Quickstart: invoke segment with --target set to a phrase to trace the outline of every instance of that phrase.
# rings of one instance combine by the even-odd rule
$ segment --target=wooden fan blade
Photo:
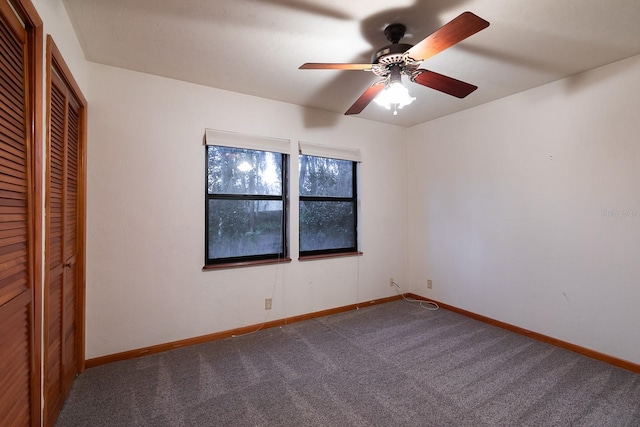
[[[347,111],[345,115],[359,114],[378,94],[381,91],[385,88],[385,80],[381,80],[374,83],[368,88],[365,91]]]
[[[412,81],[422,85],[462,99],[477,89],[477,86],[443,75],[428,70],[420,69],[411,77]]]
[[[372,69],[372,64],[345,63],[305,63],[298,68],[301,69],[324,69],[347,70],[363,70],[368,71]]]
[[[421,41],[406,52],[410,58],[416,61],[423,61],[452,46],[472,35],[482,30],[490,25],[490,23],[470,12],[465,12],[460,15]]]

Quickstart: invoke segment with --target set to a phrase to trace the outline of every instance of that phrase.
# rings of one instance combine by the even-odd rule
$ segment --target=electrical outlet
[[[272,298],[266,298],[265,301],[265,310],[270,310],[272,307]]]
[[[389,286],[392,287],[394,286],[394,282],[395,283],[393,278],[390,278],[389,281]]]
[[[428,289],[432,289],[433,285],[432,280],[428,280],[427,283],[427,285]]]

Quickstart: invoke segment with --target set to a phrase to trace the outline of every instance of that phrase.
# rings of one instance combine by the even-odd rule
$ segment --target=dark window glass
[[[207,146],[207,184],[206,223],[206,264],[212,264],[278,258],[284,257],[286,253],[286,155],[280,153],[215,146]]]
[[[283,246],[282,224],[283,208],[282,201],[238,200],[230,200],[210,199],[209,204],[209,258],[227,258],[280,253]]]
[[[300,155],[299,170],[300,204],[299,216],[300,232],[299,239],[301,256],[315,255],[357,251],[357,216],[356,163],[351,161],[304,155]]]
[[[256,195],[274,195],[279,196],[283,194],[283,176],[282,171],[283,155],[279,153],[214,146],[208,146],[208,194],[217,194]]]

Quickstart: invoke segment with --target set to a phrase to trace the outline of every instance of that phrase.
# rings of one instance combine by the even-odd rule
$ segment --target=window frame
[[[205,144],[205,227],[204,270],[238,267],[255,265],[290,262],[289,250],[289,157],[288,153],[268,149],[237,147],[225,144]],[[278,201],[282,202],[281,232],[282,243],[281,252],[275,253],[239,256],[220,258],[209,258],[209,228],[210,200],[260,201]],[[208,186],[209,172],[209,147],[232,148],[254,151],[270,152],[281,157],[281,174],[282,190],[280,195],[257,195],[216,193],[210,194]]]
[[[347,161],[351,162],[351,172],[352,176],[351,189],[351,197],[321,196],[308,196],[300,194],[300,188],[298,191],[299,198],[298,205],[298,214],[299,212],[298,224],[299,260],[306,260],[342,256],[360,255],[363,253],[358,250],[359,243],[358,232],[359,225],[358,204],[358,161],[335,157],[329,157],[325,155],[319,155],[303,153],[301,149],[298,159],[298,164],[300,164],[300,156],[307,156],[324,158],[341,161]],[[303,251],[301,242],[302,236],[300,222],[301,215],[300,214],[301,204],[306,201],[315,202],[336,202],[341,203],[348,202],[352,204],[353,208],[353,245],[348,247],[313,250],[309,250]],[[300,179],[300,174],[298,171],[298,179]]]

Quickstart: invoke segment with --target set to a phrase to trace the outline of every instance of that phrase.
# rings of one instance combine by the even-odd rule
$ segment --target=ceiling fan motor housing
[[[390,73],[391,66],[398,66],[403,74],[410,75],[417,69],[419,64],[414,62],[408,61],[405,52],[414,46],[410,44],[402,44],[398,43],[383,47],[377,51],[372,56],[372,72],[381,77],[387,77]]]
[[[395,23],[387,26],[384,31],[386,38],[393,44],[385,46],[374,53],[371,58],[371,63],[375,65],[371,70],[378,75],[384,77],[390,74],[390,66],[399,65],[403,72],[406,65],[405,52],[414,46],[410,44],[398,43],[404,36],[406,29],[405,25],[399,23]]]
[[[389,65],[403,62],[403,54],[409,49],[414,46],[410,44],[402,44],[396,43],[384,47],[375,52],[372,56],[371,61],[372,64],[382,64]]]

